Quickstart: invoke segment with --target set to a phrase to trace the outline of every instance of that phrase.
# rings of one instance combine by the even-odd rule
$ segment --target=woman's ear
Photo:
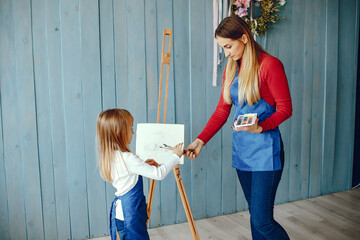
[[[247,38],[246,34],[243,34],[241,37],[241,42],[242,40],[243,44],[247,44],[248,40],[248,36]]]

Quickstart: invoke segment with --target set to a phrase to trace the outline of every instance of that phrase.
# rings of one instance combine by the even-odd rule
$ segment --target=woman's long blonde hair
[[[239,73],[238,96],[239,105],[245,102],[251,106],[260,99],[259,84],[259,73],[260,65],[259,67],[260,54],[264,51],[260,45],[255,41],[247,24],[243,19],[236,15],[224,18],[215,31],[215,38],[218,36],[224,38],[229,38],[233,40],[236,40],[240,38],[245,34],[248,40],[244,47],[244,50],[241,61],[241,68]],[[226,75],[223,88],[223,95],[225,103],[231,104],[232,102],[230,94],[230,88],[238,68],[239,67],[237,62],[231,58],[228,58],[225,75]]]
[[[110,109],[100,113],[97,120],[97,124],[96,145],[98,150],[100,154],[99,159],[99,164],[100,174],[103,179],[112,182],[111,173],[111,165],[114,158],[114,152],[117,150],[124,152],[130,152],[129,143],[129,131],[132,127],[133,118],[131,114],[127,110],[121,109]]]

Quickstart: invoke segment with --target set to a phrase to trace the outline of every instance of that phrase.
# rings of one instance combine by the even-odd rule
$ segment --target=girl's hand
[[[199,154],[201,150],[204,145],[204,142],[198,138],[188,146],[186,150],[186,157],[190,159],[195,159]]]
[[[178,155],[179,157],[183,157],[182,156],[184,152],[184,144],[182,143],[177,144],[174,148],[173,153]]]
[[[232,129],[238,132],[240,131],[244,131],[254,133],[261,133],[263,130],[263,128],[259,125],[258,124],[259,119],[257,117],[255,124],[248,126],[236,127],[232,126]]]
[[[144,162],[152,166],[158,167],[159,164],[153,159],[148,159]]]

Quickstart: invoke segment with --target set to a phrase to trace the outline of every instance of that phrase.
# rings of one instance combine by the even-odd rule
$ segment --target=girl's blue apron
[[[269,130],[260,134],[241,131],[234,131],[233,134],[232,166],[237,169],[243,171],[270,171],[281,170],[282,168],[280,156],[281,146],[281,138],[278,126],[275,129]],[[264,121],[272,115],[277,110],[262,99],[250,106],[247,103],[239,104],[238,97],[238,81],[239,77],[235,77],[230,89],[230,96],[235,107],[234,120],[240,115],[251,113],[257,113],[260,123]]]
[[[149,239],[149,236],[147,230],[146,222],[148,218],[147,213],[147,207],[144,194],[143,193],[143,183],[142,176],[139,176],[137,184],[128,192],[122,196],[117,196],[112,203],[110,214],[110,234],[112,240],[116,240],[116,224],[115,220],[116,210],[116,201],[120,199],[124,216],[124,232],[125,240],[145,240]]]

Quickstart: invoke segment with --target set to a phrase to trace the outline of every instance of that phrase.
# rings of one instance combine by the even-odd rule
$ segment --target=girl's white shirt
[[[116,151],[114,156],[114,160],[112,164],[111,178],[114,180],[112,184],[117,190],[115,194],[117,196],[121,196],[125,194],[131,190],[136,184],[138,180],[139,175],[156,180],[160,180],[164,179],[167,175],[176,165],[180,163],[180,159],[178,155],[174,154],[172,156],[165,164],[160,165],[157,167],[149,165],[145,161],[135,154],[130,152],[126,152]],[[123,212],[121,205],[121,200],[116,201],[116,218],[120,220],[124,220]]]

